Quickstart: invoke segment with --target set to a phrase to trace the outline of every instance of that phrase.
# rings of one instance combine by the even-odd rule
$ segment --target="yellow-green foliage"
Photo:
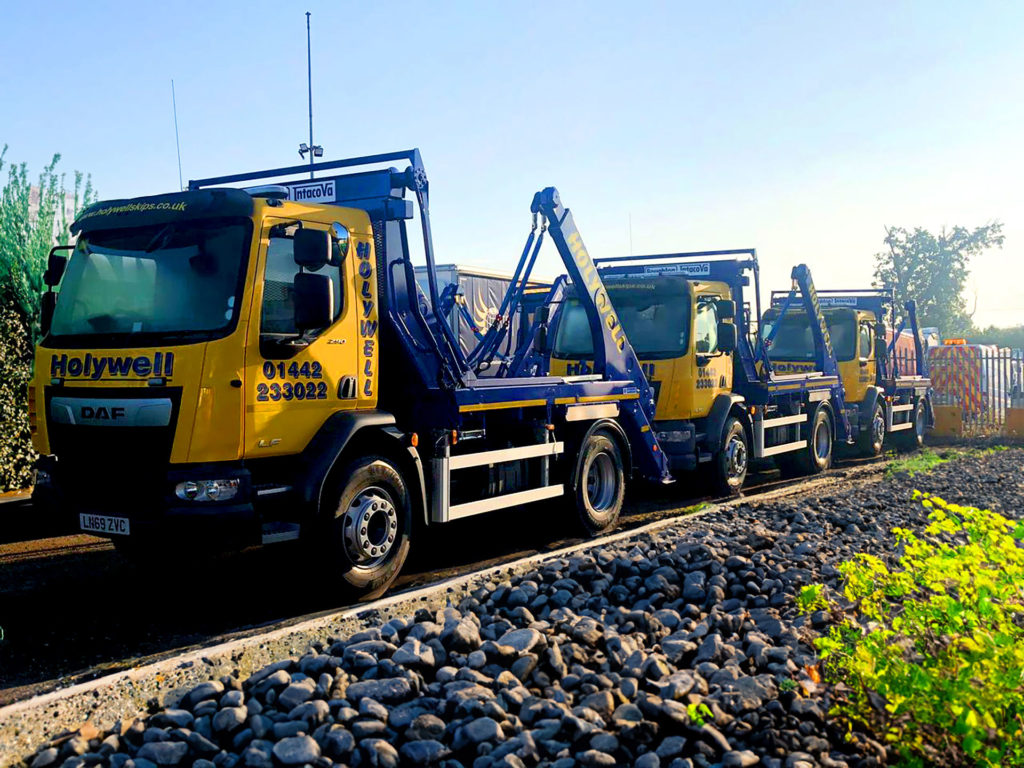
[[[886,477],[890,477],[899,472],[905,472],[911,476],[920,473],[930,471],[940,464],[950,460],[928,449],[924,448],[905,458],[894,460],[887,465],[886,472]]]
[[[914,492],[929,513],[930,523],[920,537],[906,529],[894,529],[902,551],[897,568],[891,569],[878,558],[863,553],[840,567],[846,599],[856,602],[856,617],[836,627],[816,642],[830,677],[840,683],[836,713],[850,722],[869,727],[888,742],[906,765],[1024,766],[1024,547],[1024,525],[989,511],[950,504],[936,497]]]

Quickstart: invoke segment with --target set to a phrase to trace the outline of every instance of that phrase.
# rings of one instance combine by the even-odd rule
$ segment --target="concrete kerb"
[[[36,750],[75,731],[88,722],[103,731],[120,721],[126,724],[149,711],[152,705],[172,706],[195,685],[233,673],[244,679],[267,664],[281,659],[300,656],[312,643],[325,641],[329,637],[343,637],[420,609],[439,610],[450,602],[455,604],[485,581],[525,573],[539,564],[688,523],[703,516],[753,500],[741,498],[720,504],[711,504],[688,514],[666,518],[597,539],[513,561],[261,633],[196,650],[35,697],[0,708],[0,766],[16,765]],[[805,491],[830,481],[828,476],[810,480],[797,488],[782,489],[755,497],[757,502]]]

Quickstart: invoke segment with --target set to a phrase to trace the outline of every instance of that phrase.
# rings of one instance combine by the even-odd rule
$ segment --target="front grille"
[[[46,413],[49,417],[52,397],[73,398],[77,396],[90,399],[169,398],[172,405],[170,422],[167,426],[155,427],[72,425],[55,423],[48,417],[48,432],[51,452],[57,456],[57,480],[69,493],[71,502],[84,508],[127,509],[138,510],[155,509],[166,493],[166,477],[179,411],[181,395],[181,387],[114,388],[92,389],[64,387],[47,387],[46,392]]]

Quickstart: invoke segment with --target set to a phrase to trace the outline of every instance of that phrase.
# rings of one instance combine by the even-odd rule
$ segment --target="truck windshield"
[[[99,335],[107,345],[137,345],[147,341],[200,340],[222,336],[234,326],[238,313],[243,274],[251,227],[248,220],[178,222],[148,227],[90,232],[79,239],[62,281],[50,332],[51,337],[63,340],[80,338],[86,343],[95,343]]]
[[[779,322],[777,310],[770,310],[765,314],[761,326],[762,338],[766,338],[777,324],[779,326],[768,352],[770,360],[787,361],[814,361],[814,343],[810,325],[806,313],[801,309],[790,308]],[[848,310],[831,310],[823,313],[835,355],[837,360],[850,360],[854,356],[856,344],[856,314]]]
[[[673,286],[669,291],[651,284],[638,284],[633,286],[606,285],[610,298],[627,336],[638,357],[644,360],[677,358],[687,352],[690,320],[690,298],[686,288]],[[552,354],[560,359],[593,359],[593,341],[585,310],[577,299],[569,299],[561,313]]]

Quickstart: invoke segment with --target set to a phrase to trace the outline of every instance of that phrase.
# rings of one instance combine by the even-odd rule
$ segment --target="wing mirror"
[[[48,290],[44,292],[41,298],[40,315],[40,328],[44,336],[49,333],[56,305],[57,295],[54,289],[60,282],[66,269],[68,257],[59,252],[66,250],[75,250],[73,245],[63,245],[52,248],[48,255],[47,268],[43,275],[43,283],[47,286]]]
[[[733,319],[736,314],[736,305],[735,301],[727,299],[718,299],[716,302],[717,317],[720,319]]]
[[[331,234],[332,244],[331,259],[329,263],[333,266],[340,266],[348,254],[350,237],[348,229],[337,221],[331,224]]]
[[[40,326],[43,337],[48,334],[52,325],[52,321],[55,310],[57,294],[51,290],[44,293],[41,298],[40,319]]]
[[[549,331],[550,307],[545,305],[538,308],[538,326],[535,344],[535,348],[538,353],[543,355],[547,355],[549,351],[548,345],[549,341]]]
[[[294,291],[294,322],[296,329],[300,332],[325,328],[333,323],[333,310],[334,306],[333,283],[328,275],[323,275],[304,272],[295,275],[293,287]]]
[[[56,246],[49,252],[46,269],[43,276],[43,281],[45,285],[51,288],[56,286],[60,283],[67,265],[68,257],[58,252],[64,250],[73,250],[74,246]]]
[[[734,323],[719,322],[717,329],[718,341],[718,350],[725,354],[730,354],[736,350],[738,343],[737,327]]]
[[[328,231],[308,228],[302,228],[295,232],[293,243],[294,260],[297,265],[312,272],[317,271],[332,261],[333,251],[331,235]]]

